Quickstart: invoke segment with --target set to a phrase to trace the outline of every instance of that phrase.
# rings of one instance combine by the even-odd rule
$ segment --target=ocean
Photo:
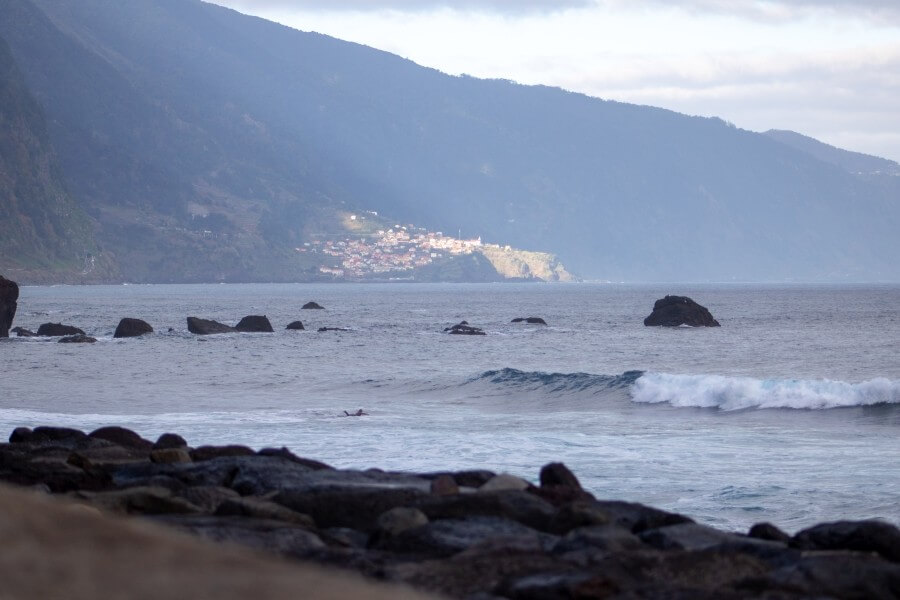
[[[0,341],[0,432],[43,423],[91,430],[110,423],[131,428],[151,439],[168,430],[185,436],[192,445],[242,443],[255,447],[276,446],[341,467],[418,471],[483,468],[535,479],[543,463],[564,461],[597,498],[635,501],[682,513],[716,527],[740,531],[766,520],[790,532],[827,520],[881,518],[900,525],[900,286],[517,284],[395,284],[142,285],[22,287],[15,325],[33,329],[48,321],[77,325],[99,339],[97,344],[58,345],[54,339],[12,338]],[[642,325],[655,300],[667,294],[688,295],[711,310],[721,328],[650,328]],[[267,314],[276,333],[196,336],[186,332],[187,315],[233,323],[250,314]],[[148,337],[116,340],[111,336],[121,317],[143,318],[157,330]],[[486,336],[452,336],[441,330],[462,320],[486,330]],[[514,317],[544,317],[548,326],[510,323]],[[285,331],[286,323],[300,318],[306,331]],[[326,310],[300,310],[307,301],[318,301]],[[350,331],[316,332],[319,327],[344,327]],[[361,408],[366,416],[345,417]]]

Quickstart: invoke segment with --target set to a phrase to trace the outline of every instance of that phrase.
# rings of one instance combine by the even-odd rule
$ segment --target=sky
[[[790,129],[836,146],[900,161],[900,0],[454,0],[213,0],[218,4],[306,31],[314,31],[381,49],[449,74],[508,79],[525,84],[545,84],[605,99],[663,107],[691,115],[716,116],[748,130]]]

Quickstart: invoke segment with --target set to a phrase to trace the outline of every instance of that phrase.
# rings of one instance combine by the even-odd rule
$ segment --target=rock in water
[[[252,315],[250,316],[246,316],[236,325],[235,329],[242,332],[261,332],[272,333],[273,329],[266,315]]]
[[[56,337],[57,336],[67,336],[86,335],[84,331],[77,327],[55,323],[45,323],[40,326],[37,332],[38,336]]]
[[[459,323],[444,329],[444,332],[457,335],[486,335],[482,329],[477,327],[469,326],[465,320]]]
[[[512,319],[511,323],[520,323],[524,322],[530,324],[536,324],[547,325],[546,321],[540,317],[520,317]]]
[[[58,343],[96,343],[97,339],[83,334],[77,334],[71,336],[61,337],[58,341]]]
[[[9,331],[16,313],[19,290],[18,285],[12,281],[0,276],[0,337],[9,337]]]
[[[133,318],[123,318],[118,325],[114,334],[114,338],[137,337],[154,331],[152,327],[149,324],[142,320]]]
[[[27,329],[20,327],[16,327],[10,330],[11,333],[15,333],[19,337],[37,337],[37,334]]]
[[[236,329],[215,321],[202,319],[195,317],[187,317],[188,330],[192,333],[199,335],[204,335],[224,333],[228,333],[237,331]]]
[[[305,304],[300,308],[304,309],[324,309],[324,307],[315,302],[312,302],[312,301]]]
[[[644,321],[645,326],[674,326],[686,325],[697,327],[719,327],[720,325],[707,309],[688,297],[666,295],[663,299],[656,300],[652,313]]]
[[[302,322],[300,321],[296,321],[289,323],[286,328],[288,330],[304,330],[305,328]]]

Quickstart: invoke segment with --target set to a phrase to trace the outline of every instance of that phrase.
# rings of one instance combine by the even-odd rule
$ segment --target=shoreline
[[[582,489],[576,475],[558,462],[543,466],[536,486],[514,475],[479,470],[475,464],[468,471],[415,473],[336,469],[310,458],[298,457],[285,448],[252,449],[238,445],[192,447],[180,436],[166,433],[154,442],[120,427],[104,427],[90,433],[64,427],[16,428],[7,444],[0,444],[0,482],[29,487],[110,513],[128,514],[215,541],[225,541],[307,562],[350,570],[371,578],[408,584],[420,590],[459,598],[496,596],[509,598],[692,597],[726,598],[771,597],[900,598],[900,529],[882,521],[838,522],[813,526],[790,536],[769,524],[758,524],[742,535],[696,524],[690,517],[634,503],[599,499]]]

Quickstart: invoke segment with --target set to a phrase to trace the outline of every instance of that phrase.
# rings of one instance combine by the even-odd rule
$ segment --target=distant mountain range
[[[228,281],[300,281],[318,278],[318,264],[293,249],[314,237],[345,236],[348,212],[376,211],[387,219],[556,255],[568,269],[586,278],[638,281],[900,281],[900,178],[895,162],[838,150],[791,132],[749,133],[718,119],[691,117],[661,109],[606,101],[552,88],[447,75],[371,48],[289,28],[194,0],[0,0],[0,34],[11,51],[0,55],[4,76],[0,126],[0,220],[16,234],[0,240],[0,270],[25,280]],[[474,264],[458,273],[482,271]]]

